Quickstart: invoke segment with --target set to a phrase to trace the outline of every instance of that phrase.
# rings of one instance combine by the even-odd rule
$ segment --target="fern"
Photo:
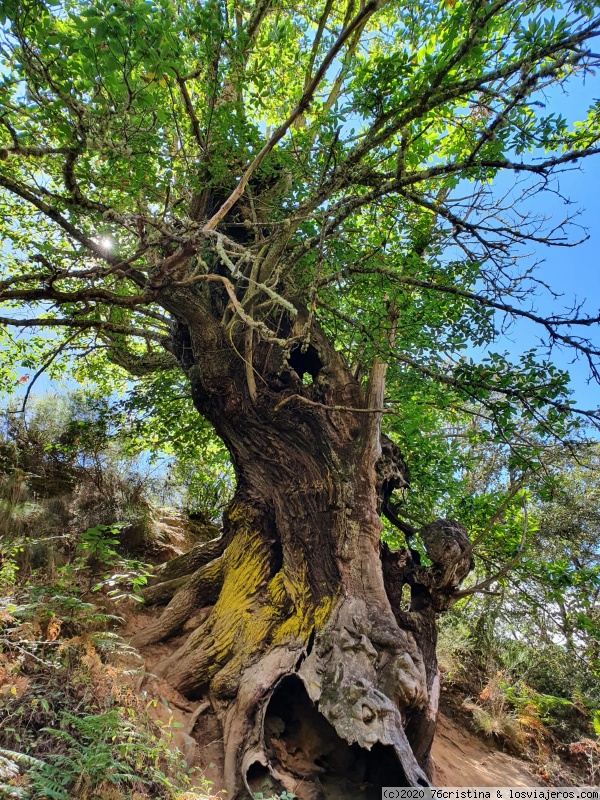
[[[113,614],[109,614],[99,611],[96,605],[86,602],[75,596],[56,594],[52,595],[45,589],[42,593],[37,593],[33,601],[16,607],[12,611],[13,616],[20,619],[28,620],[41,615],[47,617],[58,616],[67,621],[81,633],[88,632],[122,622],[122,618]]]
[[[44,762],[32,756],[15,751],[9,750],[4,748],[0,748],[0,758],[4,760],[7,764],[14,764],[18,767],[23,766],[27,768],[34,768],[43,766]],[[1,771],[0,772],[0,776],[4,777]]]
[[[115,633],[108,631],[101,631],[91,635],[91,641],[92,645],[99,650],[125,657],[128,656],[141,660],[142,658],[138,651],[133,647],[125,642],[122,637]]]
[[[0,748],[0,798],[13,798],[16,800],[27,800],[31,796],[26,789],[17,785],[12,785],[12,781],[19,778],[20,768],[28,770],[34,769],[39,770],[44,768],[44,762],[32,756],[22,753],[2,748]]]
[[[71,782],[72,777],[70,773],[64,773],[51,763],[42,763],[42,765],[31,770],[28,774],[29,782],[32,791],[31,796],[32,800],[64,800],[72,800],[67,787]]]
[[[102,714],[78,716],[65,712],[61,715],[62,728],[43,728],[43,732],[51,735],[65,752],[49,754],[45,761],[37,764],[30,772],[32,783],[39,797],[47,797],[53,800],[65,800],[77,796],[81,788],[89,789],[106,782],[118,786],[143,784],[149,787],[159,785],[170,791],[173,786],[157,765],[165,753],[164,745],[151,739],[145,732],[140,732],[133,723],[122,719],[116,709]]]

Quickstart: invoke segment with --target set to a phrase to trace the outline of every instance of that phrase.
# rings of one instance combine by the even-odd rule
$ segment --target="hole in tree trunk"
[[[288,361],[289,365],[298,375],[301,380],[304,378],[305,374],[309,374],[314,382],[319,372],[322,368],[323,364],[315,347],[310,344],[303,353],[302,345],[296,345],[291,349]]]
[[[274,780],[266,766],[257,761],[250,765],[247,771],[246,778],[247,784],[251,789],[253,794],[261,793],[266,797],[270,797],[274,794],[278,794],[283,791],[283,787]]]
[[[277,536],[271,547],[271,571],[273,575],[280,571],[283,565],[283,548],[280,540]]]
[[[189,328],[182,323],[177,323],[172,333],[172,338],[174,346],[174,351],[176,356],[184,368],[193,366],[194,362],[193,350],[191,336]]]
[[[350,745],[338,736],[334,728],[319,712],[308,696],[303,684],[298,678],[291,676],[280,682],[268,706],[265,717],[265,745],[268,756],[274,767],[296,782],[294,792],[300,800],[380,800],[382,786],[407,786],[405,774],[392,747],[375,744],[370,752],[356,745]]]

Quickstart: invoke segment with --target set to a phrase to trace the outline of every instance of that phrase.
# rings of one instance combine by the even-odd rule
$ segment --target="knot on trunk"
[[[439,589],[456,589],[474,566],[471,540],[464,526],[454,520],[438,519],[420,528],[419,533],[427,553],[437,573],[436,582]]]
[[[472,543],[466,529],[460,523],[450,520],[438,519],[421,527],[418,532],[432,565],[428,567],[421,565],[418,552],[411,549],[402,549],[394,553],[385,545],[382,549],[381,554],[385,586],[395,615],[405,629],[411,629],[412,612],[422,613],[429,611],[437,613],[447,610],[451,604],[461,583],[473,568]],[[411,587],[410,614],[402,610],[402,588],[405,584]]]

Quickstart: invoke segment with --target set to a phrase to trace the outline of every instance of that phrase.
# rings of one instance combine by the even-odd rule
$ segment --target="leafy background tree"
[[[597,317],[578,306],[542,316],[532,304],[541,279],[521,265],[523,245],[569,243],[569,218],[550,226],[524,209],[560,170],[598,151],[597,105],[583,111],[574,126],[539,105],[545,90],[587,76],[598,64],[593,45],[600,24],[595,3],[475,2],[333,4],[290,8],[263,0],[250,7],[215,3],[8,3],[3,5],[0,141],[4,249],[0,287],[6,382],[14,381],[14,365],[57,375],[70,364],[74,375],[94,379],[107,392],[126,387],[123,369],[141,382],[128,401],[131,409],[152,409],[154,436],[173,427],[173,443],[192,460],[208,447],[207,428],[185,423],[192,403],[225,444],[235,475],[235,491],[223,517],[222,555],[201,548],[161,571],[163,597],[173,595],[162,616],[135,639],[140,646],[172,636],[203,605],[214,605],[211,615],[160,670],[180,690],[191,694],[210,688],[224,727],[228,790],[235,797],[256,773],[268,772],[283,790],[294,790],[301,768],[306,796],[321,791],[325,778],[370,786],[427,784],[438,697],[435,615],[462,597],[459,585],[471,569],[473,542],[502,550],[516,566],[528,538],[530,518],[512,508],[549,442],[572,441],[581,418],[595,426],[598,412],[573,407],[566,374],[548,359],[552,347],[569,347],[598,378]],[[507,444],[505,475],[473,501],[454,473],[469,460],[453,438],[438,435],[470,417],[482,421],[474,441]],[[513,362],[494,344],[512,319],[539,324],[546,346]],[[299,766],[290,761],[290,731],[302,723],[318,730],[320,754]],[[410,541],[396,550],[380,546],[382,512]],[[502,577],[482,552],[483,590]],[[496,192],[499,174],[515,176],[515,190]],[[217,472],[225,493],[233,488],[224,459]],[[458,516],[462,524],[430,519],[441,512]],[[266,722],[287,710],[283,730]],[[402,608],[403,588],[411,593],[410,607]]]

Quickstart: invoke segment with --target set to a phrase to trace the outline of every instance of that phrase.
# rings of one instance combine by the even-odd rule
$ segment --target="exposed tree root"
[[[226,545],[224,536],[220,536],[205,543],[198,544],[187,552],[157,567],[150,581],[150,585],[167,582],[194,573],[201,567],[216,559],[222,555]]]
[[[224,574],[222,558],[218,558],[199,568],[194,573],[175,594],[160,617],[135,636],[132,641],[133,646],[140,647],[160,641],[175,633],[197,609],[215,602],[222,587]],[[151,588],[158,592],[161,585]]]
[[[235,798],[263,788],[266,780],[274,791],[287,790],[302,800],[323,800],[328,797],[346,796],[358,800],[379,797],[382,785],[428,786],[429,778],[416,759],[405,732],[405,722],[398,706],[408,702],[417,707],[427,705],[424,687],[426,673],[413,639],[398,636],[397,627],[377,614],[377,624],[362,600],[342,600],[323,631],[311,642],[294,637],[267,650],[253,665],[235,675],[235,693],[230,700],[223,693],[223,671],[228,671],[231,661],[215,674],[210,686],[222,724],[225,744],[225,770],[227,794]],[[192,679],[178,680],[180,687],[193,684],[199,674],[196,670]]]
[[[191,580],[192,575],[190,574],[152,585],[145,588],[139,593],[147,604],[152,605],[163,605],[169,602],[178,590]]]
[[[271,543],[252,527],[250,519],[225,552],[221,560],[225,578],[216,604],[208,620],[189,636],[184,645],[169,659],[157,667],[179,691],[191,692],[215,678],[218,672],[219,693],[235,695],[240,674],[247,665],[253,662],[270,641],[274,625],[281,615],[279,604],[285,601],[282,591],[276,597],[273,586],[267,598],[264,591],[270,587],[269,577],[271,573],[272,551]]]
[[[462,527],[440,520],[428,527],[424,536],[434,566],[422,567],[406,549],[395,554],[363,534],[351,560],[338,562],[345,592],[316,599],[310,588],[302,557],[283,562],[268,532],[268,522],[262,511],[239,505],[230,510],[228,524],[237,531],[221,557],[197,569],[191,576],[179,576],[145,591],[149,602],[179,587],[161,617],[134,639],[134,645],[148,644],[173,635],[198,608],[214,602],[213,609],[176,652],[156,668],[177,689],[193,697],[208,690],[223,729],[227,791],[235,799],[269,785],[274,792],[286,790],[302,800],[322,800],[344,796],[365,800],[380,796],[381,785],[428,786],[432,776],[429,753],[435,728],[439,690],[435,652],[435,613],[450,602],[453,592],[470,568],[470,543]],[[411,586],[411,610],[401,610],[403,585]]]

